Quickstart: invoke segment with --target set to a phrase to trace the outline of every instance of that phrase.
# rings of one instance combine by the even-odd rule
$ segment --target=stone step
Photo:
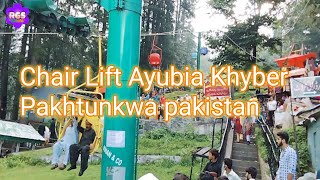
[[[257,148],[255,144],[251,144],[249,145],[242,143],[233,143],[233,145],[232,149],[237,151],[250,152],[257,152]]]
[[[237,155],[248,155],[256,157],[258,157],[258,151],[257,150],[255,151],[242,151],[241,149],[237,149],[233,148],[232,150],[232,154]]]
[[[239,144],[240,143],[246,144],[248,142],[244,140],[240,140]],[[251,144],[256,144],[256,141],[255,140],[251,140],[250,143]],[[236,139],[232,140],[235,142],[233,143],[237,143],[237,140]]]
[[[239,167],[243,167],[247,168],[250,167],[254,167],[258,169],[260,166],[259,162],[257,161],[250,161],[240,160],[232,159],[233,163],[233,166],[235,169]]]
[[[233,154],[232,157],[232,159],[239,160],[251,161],[255,161],[258,160],[257,156],[245,155],[243,155],[239,154],[241,155]]]

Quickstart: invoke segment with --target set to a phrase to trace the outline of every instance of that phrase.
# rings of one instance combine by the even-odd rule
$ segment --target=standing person
[[[67,128],[64,135],[62,139],[56,142],[53,146],[53,148],[52,165],[51,170],[56,169],[58,166],[58,161],[63,151],[64,153],[64,157],[62,165],[58,168],[61,170],[63,170],[65,169],[70,157],[69,156],[69,149],[71,145],[77,143],[78,139],[77,122],[76,118],[75,120],[74,118],[71,123]]]
[[[274,113],[277,108],[277,103],[273,98],[272,96],[269,100],[268,104],[267,102],[268,113],[269,119],[268,117],[268,122],[267,122],[270,128],[273,128],[274,126]]]
[[[219,162],[218,160],[219,158],[219,154],[218,150],[214,149],[211,149],[209,152],[209,154],[208,159],[210,160],[205,167],[202,174],[200,175],[202,176],[201,178],[209,176],[213,178],[217,178],[221,176],[221,172],[222,166]]]
[[[240,118],[239,117],[235,117],[234,119],[235,129],[237,137],[237,143],[241,142],[240,141],[240,136],[242,133],[242,126],[240,120]]]
[[[247,117],[245,118],[244,127],[244,132],[248,146],[251,142],[251,134],[252,124],[249,118]]]
[[[56,122],[57,121],[53,118],[52,117],[52,121],[50,125],[50,133],[51,131],[50,138],[50,142],[56,142],[57,141],[56,130],[55,126]]]
[[[70,146],[70,163],[71,165],[68,171],[75,169],[76,169],[76,163],[78,159],[80,152],[81,154],[81,168],[79,174],[79,176],[82,176],[85,170],[87,169],[88,165],[88,161],[90,150],[91,149],[93,149],[93,143],[95,139],[96,135],[95,131],[92,129],[92,125],[87,119],[86,122],[86,128],[81,127],[82,120],[80,120],[77,127],[78,131],[82,133],[82,136],[79,143],[78,144],[74,144]]]
[[[251,115],[252,128],[251,132],[254,139],[255,137],[255,129],[257,126],[256,122],[257,116],[255,115]],[[258,102],[258,101],[257,97],[251,96],[251,97],[250,101],[257,102]],[[254,113],[255,109],[253,106],[251,109],[251,113]]]
[[[232,166],[232,160],[228,158],[225,158],[224,161],[224,166],[225,172],[224,170],[223,176],[225,176],[230,180],[241,180],[241,178],[233,171]]]
[[[254,167],[248,167],[250,168],[246,169],[246,179],[249,180],[255,180],[257,176],[258,172],[256,168]]]
[[[162,103],[158,108],[158,113],[157,120],[160,120],[160,115],[163,119],[164,117],[164,106]]]
[[[166,98],[164,93],[163,93],[160,98],[160,105],[164,105],[166,101]]]
[[[278,145],[281,149],[280,159],[279,162],[279,166],[276,179],[279,180],[294,180],[297,178],[296,177],[297,155],[295,150],[288,145],[289,139],[289,135],[285,132],[282,131],[277,133],[277,143]]]

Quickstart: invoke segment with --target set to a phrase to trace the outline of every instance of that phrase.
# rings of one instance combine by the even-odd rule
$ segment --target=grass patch
[[[234,95],[234,99],[240,99],[244,101],[246,101],[250,99],[252,95],[255,95],[255,91],[249,91],[243,92],[237,91],[239,92],[235,92]]]
[[[63,171],[57,169],[55,170],[50,170],[50,166],[23,166],[7,169],[0,168],[0,179],[21,180],[32,180],[36,179],[57,180],[70,180],[87,179],[91,179],[95,180],[100,179],[101,173],[101,165],[90,165],[82,177],[78,177],[79,167],[75,170],[69,172],[65,170]],[[163,180],[172,179],[175,173],[180,172],[185,174],[189,177],[191,166],[180,163],[176,164],[168,160],[160,160],[160,161],[148,164],[138,165],[137,172],[137,176],[138,178],[148,173],[153,173],[158,179]],[[200,163],[196,162],[193,175],[193,179],[197,179],[199,173],[200,167]],[[204,165],[206,162],[204,160]]]
[[[195,131],[191,128],[184,132],[185,133],[180,133],[172,132],[167,129],[158,129],[147,132],[146,134],[140,137],[139,142],[139,146],[138,153],[142,155],[154,154],[155,155],[175,155],[182,156],[186,155],[190,156],[192,151],[193,151],[198,147],[206,147],[211,145],[211,136],[205,135],[198,135],[193,132]],[[219,147],[220,133],[216,133],[214,147]]]

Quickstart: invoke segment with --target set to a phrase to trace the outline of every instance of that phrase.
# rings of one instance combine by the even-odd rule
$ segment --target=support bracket
[[[132,0],[96,0],[99,4],[109,12],[113,10],[125,10],[132,11],[141,15],[142,7],[142,2],[139,1],[139,2]]]

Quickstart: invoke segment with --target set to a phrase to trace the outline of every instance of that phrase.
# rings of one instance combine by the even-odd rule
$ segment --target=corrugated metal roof
[[[32,126],[18,123],[7,121],[0,120],[0,139],[3,140],[9,140],[21,142],[44,142],[45,140]]]

